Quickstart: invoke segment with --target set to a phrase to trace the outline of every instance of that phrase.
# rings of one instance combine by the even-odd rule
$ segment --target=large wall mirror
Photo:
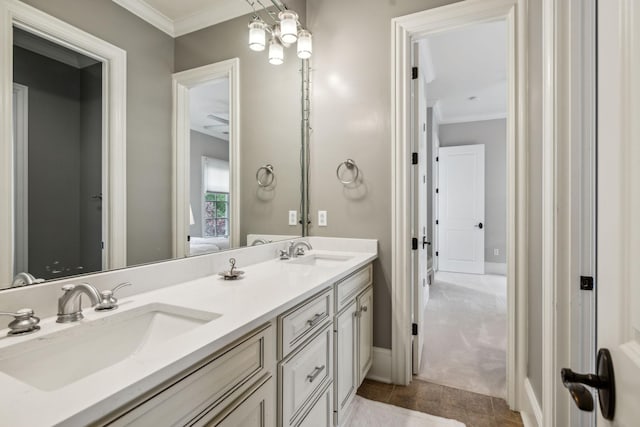
[[[128,10],[126,1],[98,0],[90,2],[71,0],[0,0],[14,20],[1,22],[3,58],[12,57],[10,67],[2,66],[2,99],[11,111],[2,113],[0,180],[0,288],[24,285],[39,279],[49,280],[240,247],[302,235],[301,225],[289,223],[290,210],[301,216],[301,65],[294,52],[279,66],[270,65],[266,55],[251,51],[247,45],[247,26],[252,14],[248,4],[238,0],[233,16],[189,32],[162,30]],[[291,1],[286,4],[305,16],[304,1]],[[78,43],[68,34],[82,33]]]

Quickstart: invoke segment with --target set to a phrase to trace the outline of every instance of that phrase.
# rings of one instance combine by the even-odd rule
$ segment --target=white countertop
[[[0,361],[12,345],[31,340],[45,340],[48,334],[152,303],[162,303],[220,314],[221,317],[167,341],[160,351],[137,354],[64,387],[53,391],[43,391],[22,382],[0,371],[0,426],[21,426],[84,425],[112,411],[146,391],[177,375],[195,363],[318,292],[377,258],[376,252],[346,252],[315,250],[308,254],[345,255],[351,257],[336,267],[324,267],[292,264],[288,261],[272,260],[248,266],[237,265],[245,274],[242,280],[226,282],[217,276],[210,276],[122,299],[118,310],[101,314],[91,309],[84,309],[85,319],[73,324],[57,324],[54,317],[43,319],[40,332],[22,337],[5,337],[6,330],[0,332]]]

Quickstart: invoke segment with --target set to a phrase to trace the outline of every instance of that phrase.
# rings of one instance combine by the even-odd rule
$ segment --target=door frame
[[[229,79],[229,150],[230,183],[230,200],[229,204],[230,226],[229,244],[231,248],[240,243],[240,101],[240,82],[239,57],[202,66],[173,74],[172,79],[173,104],[172,155],[173,160],[172,167],[172,241],[173,257],[185,257],[188,253],[188,242],[190,218],[189,206],[190,200],[190,187],[189,170],[190,156],[189,147],[190,135],[189,90],[194,87],[211,81],[225,77]]]
[[[16,103],[13,118],[16,122],[16,129],[14,137],[15,141],[15,164],[16,169],[14,186],[15,190],[15,212],[16,217],[14,223],[14,236],[22,236],[22,239],[15,239],[14,267],[14,271],[23,271],[28,272],[28,167],[28,96],[29,90],[28,86],[13,82],[13,94],[16,98]]]
[[[22,2],[15,0],[0,0],[0,126],[0,235],[9,237],[0,241],[0,284],[10,284],[13,278],[15,236],[13,230],[15,219],[13,145],[13,26],[18,27],[55,43],[79,52],[101,62],[103,75],[102,84],[103,97],[102,114],[102,159],[103,165],[102,192],[105,196],[103,204],[103,224],[102,235],[106,244],[102,255],[103,270],[126,267],[127,258],[126,161],[126,76],[127,65],[126,51]]]
[[[507,273],[508,325],[507,348],[507,402],[513,408],[519,409],[524,400],[524,381],[526,377],[526,352],[527,332],[526,325],[528,166],[526,145],[527,129],[527,75],[526,64],[527,52],[526,7],[525,0],[469,0],[393,19],[391,36],[392,56],[391,84],[392,118],[392,284],[392,381],[396,384],[408,384],[411,380],[411,333],[410,242],[411,236],[410,209],[410,135],[410,90],[411,66],[410,43],[415,38],[456,27],[505,18],[508,28],[508,97],[507,146],[507,202],[508,216]]]

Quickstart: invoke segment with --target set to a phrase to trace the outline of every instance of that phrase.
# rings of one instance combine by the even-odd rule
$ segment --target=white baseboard
[[[526,408],[521,411],[521,416],[525,427],[542,427],[542,410],[531,384],[529,378],[526,378],[524,384],[526,398],[525,403]]]
[[[368,379],[385,383],[391,384],[391,350],[383,348],[373,347],[372,357],[373,357],[372,365],[366,377]]]
[[[505,263],[485,262],[485,274],[489,274],[502,275],[506,276],[507,272],[507,264]]]

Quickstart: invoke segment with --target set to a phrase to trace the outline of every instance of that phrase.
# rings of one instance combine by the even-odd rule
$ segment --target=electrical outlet
[[[499,256],[500,254],[500,250],[498,248],[494,248],[494,256]]]
[[[327,211],[318,211],[318,225],[322,227],[326,227],[327,225]]]
[[[289,211],[288,219],[288,223],[290,226],[294,226],[298,225],[297,216],[297,211],[293,210]]]

